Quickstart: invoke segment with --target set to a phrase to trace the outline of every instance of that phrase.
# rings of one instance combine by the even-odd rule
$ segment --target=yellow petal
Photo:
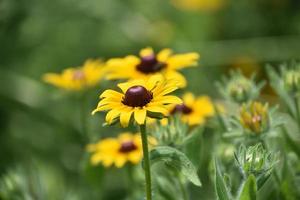
[[[109,124],[111,124],[114,119],[120,115],[120,110],[118,109],[113,109],[109,111],[106,115],[106,122]]]
[[[158,91],[153,91],[153,93],[157,96],[162,96],[170,93],[178,89],[178,87],[176,86],[168,86],[170,87],[166,87],[164,88],[159,91],[157,90]]]
[[[120,122],[122,127],[127,127],[129,123],[131,116],[131,115],[133,111],[134,110],[125,109],[121,111],[120,118]]]
[[[181,74],[180,73],[173,70],[170,70],[166,75],[168,78],[168,80],[172,80],[175,85],[181,88],[186,87],[187,83],[186,78]]]
[[[184,94],[182,98],[183,98],[184,105],[185,104],[188,106],[194,106],[195,100],[195,98],[193,94],[189,92],[188,92]]]
[[[145,48],[140,51],[140,55],[141,57],[145,57],[149,56],[154,55],[153,49],[150,47],[146,47],[148,48]]]
[[[158,61],[163,62],[165,62],[169,57],[172,53],[172,50],[167,48],[162,50],[157,54],[157,57]]]
[[[180,69],[191,66],[196,66],[199,58],[200,57],[198,53],[186,53],[184,54],[179,54],[171,56],[167,61],[168,67],[170,67],[172,69]]]
[[[156,87],[158,83],[163,81],[164,79],[162,75],[160,74],[156,74],[158,75],[154,75],[149,78],[146,84],[146,86],[147,90],[151,90]]]
[[[138,164],[142,159],[142,154],[141,152],[137,150],[138,151],[131,152],[129,155],[128,159],[134,164]]]
[[[101,162],[103,158],[101,153],[96,153],[91,156],[91,161],[92,165],[96,165],[100,163]]]
[[[106,167],[110,167],[113,163],[113,157],[111,156],[107,156],[102,159],[102,164]]]
[[[92,111],[92,115],[94,115],[96,112],[108,110],[113,108],[117,106],[119,106],[119,104],[110,104],[106,105],[103,105],[98,107]]]
[[[155,98],[153,101],[154,103],[158,103],[159,102],[163,104],[181,104],[182,102],[183,101],[179,98],[175,96],[167,95],[169,96],[164,96],[159,98]]]
[[[144,124],[146,117],[146,109],[140,108],[142,109],[135,109],[134,114],[135,121],[139,124],[139,125]]]
[[[163,113],[165,115],[169,114],[168,113],[168,109],[167,109],[163,106],[150,106],[146,108],[148,111],[156,113]]]
[[[119,168],[123,167],[126,161],[126,157],[123,155],[117,155],[115,159],[115,164],[117,168]]]
[[[109,90],[105,90],[100,96],[100,98],[109,97],[122,98],[123,96],[124,95],[116,91],[108,89]]]

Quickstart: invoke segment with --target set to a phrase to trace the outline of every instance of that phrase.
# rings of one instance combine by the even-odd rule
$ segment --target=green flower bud
[[[257,98],[259,96],[261,88],[264,86],[264,82],[262,82],[258,84],[256,84],[254,80],[254,76],[251,77],[253,78],[247,78],[240,73],[238,72],[232,72],[229,78],[224,78],[224,79],[223,83],[218,83],[218,86],[221,93],[225,98],[231,101],[233,101],[239,104],[247,102]]]
[[[243,174],[247,176],[251,174],[256,175],[254,176],[262,177],[262,174],[267,173],[269,173],[272,169],[272,168],[276,163],[278,159],[277,154],[268,153],[263,147],[262,144],[256,144],[256,145],[246,148],[245,146],[241,145],[237,154],[235,154],[235,158]]]
[[[284,78],[284,84],[286,89],[290,92],[294,93],[298,93],[300,90],[300,70],[289,70],[287,71],[286,71],[283,78]]]
[[[263,104],[259,102],[252,102],[248,105],[245,104],[241,107],[240,112],[240,122],[244,128],[245,129],[254,134],[258,135],[264,132],[266,132],[269,128],[269,121],[268,104]]]
[[[252,83],[249,79],[246,78],[241,76],[242,77],[239,77],[230,81],[227,86],[227,91],[230,97],[235,101],[239,103],[248,101],[251,95],[251,88],[253,88],[254,87]]]

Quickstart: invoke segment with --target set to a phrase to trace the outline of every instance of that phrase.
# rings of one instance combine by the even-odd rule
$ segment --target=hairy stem
[[[144,160],[144,169],[146,185],[146,199],[148,200],[152,200],[152,196],[151,179],[150,163],[148,147],[148,142],[146,129],[146,125],[144,124],[145,125],[140,125],[140,129],[142,141],[143,150]]]

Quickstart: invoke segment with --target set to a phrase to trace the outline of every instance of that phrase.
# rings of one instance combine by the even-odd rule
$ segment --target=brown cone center
[[[123,99],[122,103],[128,106],[135,107],[142,107],[149,103],[153,98],[153,97],[152,93],[142,86],[134,86],[132,87],[131,87],[127,90]]]
[[[149,74],[161,71],[164,67],[165,69],[166,64],[158,61],[155,55],[150,55],[141,58],[141,61],[136,67],[137,70],[145,74]]]
[[[120,148],[119,151],[123,153],[128,153],[137,149],[137,146],[132,142],[134,141],[127,141],[122,143]]]
[[[184,104],[178,104],[178,106],[177,104],[171,112],[171,114],[181,113],[182,114],[190,114],[193,110],[189,107]]]

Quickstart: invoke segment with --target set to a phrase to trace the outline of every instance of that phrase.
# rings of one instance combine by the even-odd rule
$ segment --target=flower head
[[[141,161],[143,156],[142,145],[140,134],[134,134],[126,132],[121,134],[116,138],[109,138],[103,139],[96,143],[97,144],[92,144],[88,145],[87,150],[92,153],[91,162],[93,165],[97,165],[101,162],[105,167],[109,167],[113,165],[119,168],[123,167],[128,161],[133,164],[137,164]],[[151,146],[156,145],[156,140],[152,137],[148,137],[148,141]]]
[[[240,121],[244,128],[256,134],[260,134],[268,130],[269,128],[269,123],[268,104],[263,104],[259,102],[251,102],[251,104],[249,105],[244,104],[241,109],[240,114]]]
[[[257,84],[256,84],[255,80],[255,76],[250,77],[252,78],[247,78],[239,72],[232,71],[229,77],[224,77],[224,81],[222,83],[218,83],[218,86],[221,94],[227,99],[235,102],[241,104],[257,98],[259,95],[262,88],[265,84],[265,82],[261,82]]]
[[[103,92],[100,96],[101,99],[93,113],[100,111],[110,110],[109,111],[106,116],[106,122],[110,124],[115,121],[115,119],[119,118],[121,125],[124,127],[128,126],[131,116],[134,116],[134,121],[140,125],[145,123],[146,117],[156,117],[154,116],[161,113],[165,117],[168,113],[167,105],[176,103],[180,104],[182,101],[178,97],[170,95],[166,95],[177,89],[177,82],[173,80],[165,80],[161,75],[152,76],[149,80],[136,80],[123,83],[117,85],[123,92],[119,92],[112,90],[107,90]]]
[[[270,176],[261,176],[264,174],[270,174],[274,166],[278,161],[278,153],[268,152],[266,151],[261,143],[256,144],[247,148],[243,145],[241,145],[237,153],[235,153],[235,158],[238,165],[241,171],[244,175],[248,176],[251,174],[255,175],[258,179],[263,179]]]
[[[181,116],[182,121],[187,123],[190,125],[196,125],[203,124],[206,120],[209,117],[213,116],[215,112],[214,109],[213,104],[208,96],[202,96],[196,97],[191,93],[185,93],[183,97],[183,103],[174,105],[171,107],[170,112],[172,114],[180,114]]]
[[[94,60],[88,59],[81,67],[65,69],[61,74],[52,73],[48,73],[43,76],[43,80],[48,83],[60,88],[67,90],[80,90],[97,85],[98,83],[104,75],[105,74],[104,65],[100,60]]]
[[[151,76],[157,74],[162,74],[165,78],[170,79],[176,79],[180,87],[185,87],[186,83],[186,79],[177,70],[187,67],[192,66],[196,66],[199,56],[197,53],[193,53],[177,54],[173,55],[171,49],[164,49],[155,55],[154,51],[150,47],[142,49],[139,56],[130,55],[123,58],[114,58],[107,61],[107,65],[109,70],[107,78],[112,79],[130,79],[128,80],[137,79],[147,79]]]

